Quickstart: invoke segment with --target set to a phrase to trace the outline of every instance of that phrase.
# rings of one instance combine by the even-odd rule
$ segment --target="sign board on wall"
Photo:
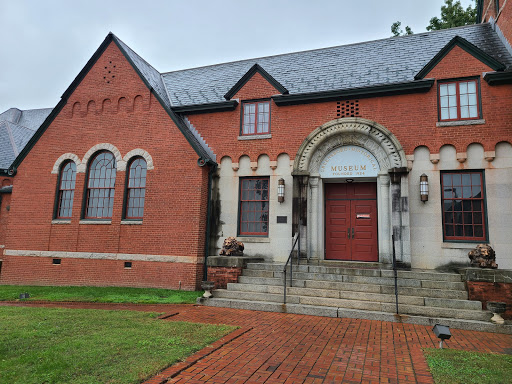
[[[347,177],[351,178],[364,177],[376,177],[380,169],[379,165],[375,157],[367,150],[358,146],[351,145],[338,148],[332,151],[325,157],[320,166],[319,173],[322,178],[342,178]]]

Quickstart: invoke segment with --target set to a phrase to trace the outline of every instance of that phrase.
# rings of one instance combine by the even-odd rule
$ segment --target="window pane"
[[[476,93],[476,81],[470,81],[472,82],[468,82],[468,93]]]
[[[441,119],[444,120],[451,118],[449,116],[449,110],[446,108],[442,108],[441,111]]]
[[[460,105],[463,106],[467,106],[469,102],[469,99],[467,95],[465,94],[461,94],[460,97]]]
[[[449,108],[449,119],[457,119],[457,108],[455,107],[451,108]]]
[[[470,116],[469,112],[469,108],[467,107],[461,107],[461,118],[469,118]]]
[[[448,97],[441,97],[440,99],[441,103],[441,107],[445,107],[444,108],[448,107]]]
[[[465,82],[461,82],[459,85],[459,90],[460,94],[466,94],[467,92],[467,83]]]
[[[478,111],[476,106],[470,106],[469,109],[469,117],[473,118],[474,117],[478,117]]]
[[[441,84],[439,90],[440,88],[440,96],[446,96],[448,93],[448,89],[446,84]]]
[[[268,219],[268,178],[262,179],[257,179],[252,178],[241,180],[241,195],[240,214],[240,234],[265,235],[267,234]]]
[[[448,84],[448,94],[451,95],[456,95],[456,84],[454,83],[450,83],[452,84]]]

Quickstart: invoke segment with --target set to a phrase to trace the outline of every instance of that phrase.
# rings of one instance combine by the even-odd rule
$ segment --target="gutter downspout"
[[[211,216],[212,204],[211,200],[212,196],[212,184],[213,176],[217,169],[217,164],[214,163],[204,162],[202,165],[199,161],[198,163],[201,167],[209,163],[210,168],[208,175],[208,185],[207,218],[205,240],[204,258],[203,281],[208,281],[208,274],[207,261],[209,254],[210,239],[211,225]]]

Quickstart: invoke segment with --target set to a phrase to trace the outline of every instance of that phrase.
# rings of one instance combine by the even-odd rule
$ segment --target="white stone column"
[[[384,263],[392,263],[391,234],[392,225],[390,211],[390,196],[389,192],[390,186],[390,177],[386,174],[382,174],[378,176],[378,214],[379,219],[378,223],[379,227],[379,262]]]
[[[319,258],[318,249],[319,251],[318,232],[319,231],[318,224],[318,220],[319,214],[318,210],[319,204],[318,188],[319,184],[319,176],[309,177],[310,195],[310,201],[308,201],[309,214],[307,226],[308,230],[308,258],[312,258],[317,259]]]

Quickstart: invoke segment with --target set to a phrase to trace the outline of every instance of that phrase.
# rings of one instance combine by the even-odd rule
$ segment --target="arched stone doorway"
[[[311,259],[324,259],[326,247],[325,232],[325,208],[324,191],[326,184],[333,183],[361,182],[374,183],[376,190],[376,196],[378,220],[378,261],[389,264],[392,259],[392,234],[395,233],[395,244],[397,259],[406,265],[410,265],[410,236],[408,207],[408,180],[399,176],[407,173],[407,162],[404,150],[395,136],[383,126],[370,120],[359,118],[343,118],[328,122],[314,130],[304,141],[298,151],[293,168],[293,175],[296,181],[296,189],[303,203],[301,224],[297,223],[307,249],[307,256]],[[326,168],[333,170],[338,154],[344,152],[345,159],[350,158],[349,149],[359,156],[368,157],[367,167],[373,167],[372,172],[326,172]],[[390,176],[398,173],[399,177],[393,177],[393,183],[390,182]]]

